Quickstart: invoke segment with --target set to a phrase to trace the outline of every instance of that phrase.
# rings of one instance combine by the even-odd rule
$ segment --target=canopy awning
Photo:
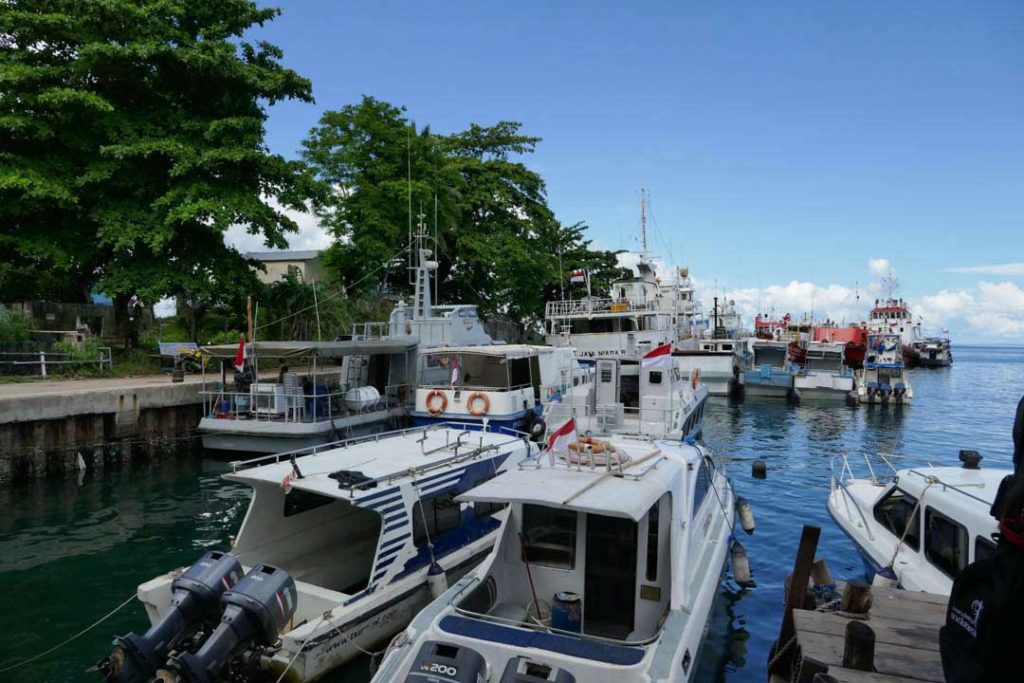
[[[254,342],[247,345],[249,354],[265,357],[289,358],[294,357],[316,356],[324,358],[338,358],[355,354],[384,354],[403,353],[416,347],[418,341],[414,336],[401,339],[362,340],[333,341],[329,342],[279,341]],[[219,358],[233,358],[237,352],[238,343],[203,346],[206,353]]]

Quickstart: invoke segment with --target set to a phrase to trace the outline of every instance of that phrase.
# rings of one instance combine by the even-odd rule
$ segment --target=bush
[[[13,343],[30,341],[31,337],[30,333],[31,325],[30,319],[26,316],[18,312],[0,307],[0,343]]]
[[[59,374],[67,376],[84,377],[100,376],[106,374],[106,370],[101,370],[98,362],[101,356],[99,339],[94,338],[88,338],[80,344],[68,341],[60,341],[53,345],[53,353],[67,354],[59,360],[72,361],[77,361],[72,363],[53,365],[53,374]]]

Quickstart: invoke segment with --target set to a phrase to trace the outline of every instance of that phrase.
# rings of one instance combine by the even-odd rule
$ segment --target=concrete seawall
[[[0,385],[0,486],[10,486],[36,478],[67,476],[77,474],[80,454],[88,469],[100,469],[125,460],[189,446],[202,412],[200,377],[188,377],[184,383],[173,384],[167,375],[125,379],[67,380]]]

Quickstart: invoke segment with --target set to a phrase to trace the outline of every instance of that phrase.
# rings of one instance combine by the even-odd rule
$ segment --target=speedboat
[[[870,577],[887,568],[903,589],[948,595],[959,572],[970,563],[988,556],[996,547],[993,538],[998,526],[990,511],[1001,482],[1011,469],[980,468],[980,455],[975,451],[960,451],[962,467],[932,466],[929,462],[897,470],[889,456],[879,456],[887,475],[876,474],[879,463],[866,460],[869,477],[854,478],[847,456],[834,462],[827,508],[831,517],[859,549]]]
[[[860,403],[875,404],[884,404],[893,403],[900,404],[912,402],[913,391],[905,365],[899,334],[869,334],[863,367],[856,373],[857,390]]]
[[[291,589],[283,583],[276,599],[268,598],[271,612],[288,613],[280,629],[262,640],[239,642],[226,649],[215,644],[216,630],[200,625],[200,613],[179,620],[181,633],[194,621],[194,636],[170,644],[165,634],[119,637],[111,661],[142,670],[151,677],[158,666],[164,681],[264,680],[313,681],[394,635],[426,604],[477,565],[493,547],[504,513],[500,507],[457,500],[457,496],[499,474],[508,459],[514,463],[537,454],[539,446],[519,436],[469,429],[459,424],[440,424],[329,444],[304,453],[267,456],[234,464],[224,479],[253,487],[252,501],[233,546],[219,556],[230,556],[242,572],[291,577]],[[187,571],[172,571],[139,585],[138,596],[157,633],[163,634],[182,606],[179,591],[190,589],[217,605],[215,591],[224,592],[220,581],[199,585],[190,577],[203,571],[203,560]],[[223,574],[223,586],[230,587],[238,577]],[[190,678],[198,666],[209,678]],[[122,678],[111,668],[110,680],[135,680]],[[214,625],[222,612],[212,611]]]
[[[946,337],[928,337],[914,344],[920,355],[919,364],[923,367],[947,367],[953,364],[953,357],[951,349],[950,340]]]
[[[845,364],[844,354],[846,346],[842,343],[816,342],[807,342],[804,357],[804,362],[793,378],[794,389],[799,395],[801,401],[806,400],[856,401],[854,372]]]
[[[423,610],[390,644],[373,681],[417,683],[429,681],[577,682],[684,681],[692,679],[714,597],[730,550],[736,500],[723,466],[710,450],[683,436],[683,424],[666,412],[656,427],[653,413],[633,423],[628,432],[604,410],[588,411],[578,404],[577,413],[560,424],[549,418],[548,450],[521,459],[498,476],[459,497],[462,502],[506,508],[498,542],[483,563]],[[641,404],[647,401],[646,389],[658,387],[666,370],[649,366],[641,369]],[[565,412],[570,404],[553,405],[550,412]]]

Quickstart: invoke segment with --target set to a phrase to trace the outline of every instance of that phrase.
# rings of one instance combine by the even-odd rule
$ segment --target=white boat
[[[494,477],[507,461],[516,462],[537,454],[537,446],[520,437],[466,429],[464,425],[453,424],[424,427],[334,444],[294,456],[276,455],[233,464],[225,479],[253,487],[253,498],[231,552],[247,571],[255,565],[270,565],[289,574],[295,581],[294,613],[276,643],[236,654],[231,662],[247,662],[250,667],[238,681],[262,675],[292,681],[312,681],[393,636],[431,599],[431,586],[440,595],[445,579],[455,582],[484,558],[496,539],[503,515],[499,507],[457,501],[456,496]],[[172,584],[181,571],[165,574],[140,585],[137,594],[154,624],[171,608]]]
[[[951,349],[950,340],[946,337],[928,337],[915,344],[915,348],[919,354],[918,362],[921,367],[947,367],[953,364],[953,357]]]
[[[913,390],[905,367],[901,342],[899,334],[868,334],[863,367],[855,373],[859,402],[868,404],[909,403],[913,400]]]
[[[980,455],[972,451],[961,451],[962,467],[937,467],[927,463],[897,470],[890,458],[883,456],[874,465],[866,459],[869,476],[860,478],[854,476],[846,457],[834,462],[827,508],[830,515],[858,548],[871,575],[885,568],[891,569],[899,585],[905,589],[949,595],[954,577],[968,564],[985,557],[996,548],[992,536],[997,530],[997,523],[989,512],[1003,478],[1013,472],[1007,469],[979,468]],[[884,475],[875,474],[880,465]]]
[[[751,342],[752,359],[751,368],[742,374],[744,396],[779,398],[790,400],[794,398],[794,376],[798,368],[789,360],[789,342],[763,339],[756,339]]]
[[[726,339],[700,339],[697,343],[698,349],[678,349],[673,352],[673,356],[682,372],[688,375],[695,371],[699,374],[700,380],[708,389],[710,395],[733,396],[743,391],[743,376],[752,366],[753,354],[746,350],[747,344],[745,340],[725,338]]]
[[[441,681],[543,681],[605,683],[690,680],[694,674],[708,618],[728,554],[735,515],[733,490],[721,464],[709,450],[682,436],[684,425],[660,409],[658,400],[668,400],[663,369],[641,368],[641,407],[631,430],[618,419],[619,407],[576,410],[576,437],[562,429],[552,430],[554,448],[519,461],[506,472],[461,496],[459,500],[508,508],[497,545],[483,563],[428,606],[391,643],[373,680],[382,683]],[[565,402],[549,408],[549,425],[558,426],[554,413],[571,414]],[[598,392],[603,364],[615,361],[598,361]]]
[[[856,384],[853,371],[845,363],[845,343],[807,342],[804,355],[804,362],[793,378],[793,385],[801,400],[852,401],[856,402],[857,398],[855,391]]]

